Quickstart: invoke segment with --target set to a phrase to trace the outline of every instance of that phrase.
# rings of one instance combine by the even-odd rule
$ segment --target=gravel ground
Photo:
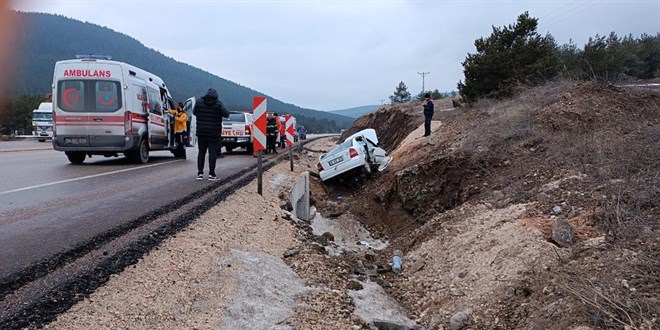
[[[381,248],[387,244],[373,238],[346,213],[338,219],[328,219],[317,213],[313,227],[292,217],[283,207],[290,188],[300,173],[314,168],[319,153],[305,151],[296,156],[294,173],[290,171],[288,159],[264,173],[263,197],[257,194],[256,181],[239,190],[201,216],[182,232],[168,239],[133,266],[112,278],[85,300],[80,302],[44,328],[51,329],[366,329],[372,320],[386,318],[412,324],[401,307],[368,278],[356,279],[346,258],[349,253],[369,253],[370,247],[355,244],[360,241]],[[314,150],[328,150],[335,146],[331,138],[310,142],[308,148]],[[337,237],[337,242],[316,243],[326,231]]]
[[[293,182],[294,174],[288,171],[288,163],[281,163],[264,174],[264,197],[257,195],[256,181],[241,189],[210,210],[183,231],[166,241],[132,267],[115,276],[104,286],[98,289],[88,298],[77,304],[45,328],[50,329],[213,329],[221,326],[225,318],[229,320],[241,319],[276,323],[281,321],[291,312],[291,303],[273,307],[280,310],[282,316],[271,319],[262,318],[264,310],[231,306],[244,292],[242,288],[258,285],[269,279],[283,279],[296,284],[289,287],[280,287],[283,299],[289,299],[303,287],[282,261],[277,262],[272,256],[280,256],[288,249],[296,245],[295,228],[289,221],[283,219],[278,194]],[[255,273],[255,259],[261,267],[261,273]]]

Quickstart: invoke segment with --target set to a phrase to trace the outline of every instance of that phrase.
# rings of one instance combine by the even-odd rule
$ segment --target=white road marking
[[[0,191],[0,195],[6,194],[28,190],[40,188],[53,185],[71,182],[82,180],[114,174],[135,170],[168,164],[170,163],[182,161],[183,160],[172,160],[166,162],[130,168],[92,175],[76,178],[69,179],[53,182],[30,186],[12,190],[1,192]]]

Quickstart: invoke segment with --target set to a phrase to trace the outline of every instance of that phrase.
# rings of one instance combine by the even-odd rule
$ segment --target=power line
[[[425,76],[428,74],[430,74],[430,72],[417,72],[418,74],[422,76],[423,83],[422,92],[426,91],[425,90]]]
[[[566,13],[566,15],[562,17],[557,17],[557,19],[551,20],[547,21],[549,22],[544,22],[543,26],[544,25],[546,30],[564,21],[569,18],[574,16],[585,11],[594,7],[602,2],[602,0],[598,1],[583,2],[582,4],[586,4],[586,6],[583,6],[575,7],[573,12],[569,14],[570,13]]]
[[[544,21],[553,19],[559,16],[563,16],[566,12],[562,13],[561,12],[575,4],[580,5],[578,4],[582,3],[574,0],[572,1],[567,1],[564,5],[557,8],[544,15],[539,17],[539,20],[543,20]]]

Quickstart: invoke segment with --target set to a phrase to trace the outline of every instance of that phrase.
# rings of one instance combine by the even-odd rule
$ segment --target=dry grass
[[[599,83],[577,83],[569,81],[558,81],[545,86],[524,91],[512,100],[501,102],[481,101],[468,110],[487,114],[487,119],[471,124],[470,131],[456,152],[473,164],[490,164],[483,170],[493,189],[501,189],[510,197],[535,201],[535,191],[548,182],[561,179],[572,172],[585,178],[579,182],[562,186],[559,193],[571,192],[571,197],[556,196],[549,203],[564,201],[573,206],[591,210],[591,220],[609,237],[611,251],[618,251],[603,256],[603,262],[613,267],[606,278],[590,270],[572,269],[565,274],[564,289],[583,304],[597,328],[657,329],[660,325],[660,235],[660,91],[644,91],[626,90]],[[632,258],[619,260],[625,251],[632,251]]]
[[[658,299],[660,292],[660,249],[656,248],[644,249],[636,253],[631,253],[617,258],[617,262],[610,264],[607,272],[610,276],[595,276],[583,273],[564,276],[562,288],[575,297],[585,305],[588,318],[592,320],[594,326],[605,329],[629,329],[650,330],[660,328],[660,305]]]

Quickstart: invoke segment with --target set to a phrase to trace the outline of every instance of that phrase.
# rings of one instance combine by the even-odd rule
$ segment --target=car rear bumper
[[[232,148],[235,147],[247,147],[253,144],[250,137],[222,137],[221,142],[223,146]]]
[[[322,181],[325,181],[329,179],[348,172],[354,169],[358,168],[367,164],[363,157],[355,157],[346,162],[344,162],[338,165],[328,169],[322,171],[318,173]]]
[[[128,137],[122,136],[58,136],[53,139],[53,149],[59,151],[80,151],[92,154],[102,154],[110,152],[125,152],[125,151],[137,149],[139,138],[131,136]]]

